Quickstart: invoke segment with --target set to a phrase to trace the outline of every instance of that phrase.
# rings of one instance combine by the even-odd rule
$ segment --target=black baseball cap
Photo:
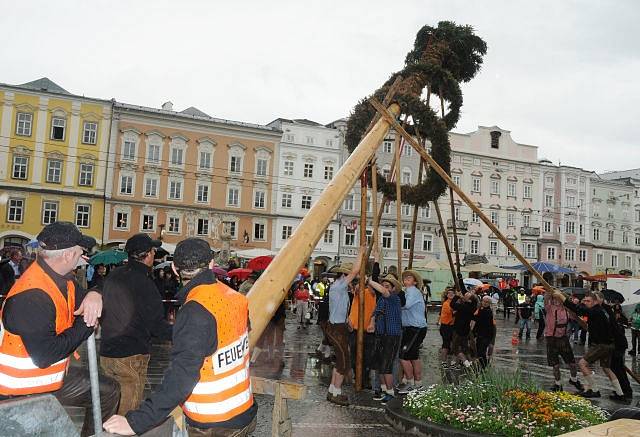
[[[174,252],[173,258],[173,262],[177,270],[193,270],[207,266],[210,262],[212,258],[212,252],[210,246],[205,240],[197,238],[189,238],[178,243]]]
[[[131,237],[126,241],[125,247],[125,251],[129,254],[137,254],[147,252],[153,248],[157,248],[162,245],[162,241],[152,239],[148,234],[142,233],[138,233]]]
[[[83,235],[76,226],[76,225],[70,222],[58,221],[44,227],[42,231],[36,237],[42,249],[49,250],[58,250],[70,248],[77,245],[89,252],[97,243],[95,239],[89,236]]]

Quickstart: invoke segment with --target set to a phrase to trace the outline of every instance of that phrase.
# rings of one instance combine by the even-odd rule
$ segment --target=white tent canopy
[[[235,255],[240,258],[251,259],[261,256],[274,256],[278,253],[266,249],[258,248],[253,249],[241,250],[235,252]]]

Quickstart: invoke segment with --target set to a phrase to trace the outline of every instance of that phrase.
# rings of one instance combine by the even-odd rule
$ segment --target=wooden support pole
[[[441,230],[442,237],[450,268],[452,275],[454,286],[456,290],[461,291],[458,282],[459,282],[456,277],[456,273],[455,268],[452,257],[448,240],[448,236],[446,230],[446,228],[443,222],[442,215],[437,200],[433,202],[434,204],[438,220]]]
[[[401,187],[401,175],[400,171],[397,171],[396,178],[396,219],[397,225],[396,240],[398,277],[402,278],[402,227],[401,214],[402,210]],[[396,134],[395,145],[395,150],[396,168],[400,170],[400,160],[402,143],[400,134]]]
[[[375,153],[379,145],[388,133],[390,125],[386,118],[381,118],[363,139],[338,171],[311,209],[305,216],[293,234],[254,285],[248,295],[251,325],[250,338],[250,347],[254,346],[287,293],[292,280],[295,276],[301,263],[309,258],[318,241],[335,216],[342,202]],[[388,111],[396,116],[401,112],[398,104],[391,104]]]
[[[375,99],[370,99],[370,102],[383,117],[392,126],[394,130],[402,135],[430,166],[433,170],[437,172],[442,178],[458,195],[480,218],[489,228],[507,247],[518,259],[545,288],[550,291],[553,289],[537,270],[535,270],[524,256],[509,241],[491,221],[464,192],[461,188],[456,185],[444,170],[420,145],[396,120],[393,113],[391,113]]]
[[[414,205],[411,227],[411,245],[409,255],[408,265],[408,269],[413,269],[413,264],[415,248],[415,236],[417,225],[418,211],[419,207]],[[418,179],[417,183],[419,184],[421,182],[423,174],[424,164],[423,160],[421,159],[419,164]]]
[[[453,195],[454,193],[450,186],[449,188],[450,201],[451,215],[452,225],[453,243],[455,255],[455,259],[456,275],[458,279],[460,276],[460,260],[458,240],[456,224],[456,220],[454,201]]]
[[[377,214],[378,210],[378,202],[377,179],[377,166],[374,161],[371,166],[372,190],[371,189],[372,197],[372,209],[373,213]],[[374,220],[373,226],[372,245],[372,249],[374,256],[375,263],[380,261],[379,230],[379,220]]]
[[[365,293],[365,277],[366,267],[368,259],[363,259],[361,263],[358,288],[356,292],[358,299],[358,321],[356,343],[356,363],[355,388],[357,392],[363,389],[363,375],[364,345]],[[367,187],[366,172],[361,175],[361,195],[360,236],[360,247],[366,242],[367,208]]]

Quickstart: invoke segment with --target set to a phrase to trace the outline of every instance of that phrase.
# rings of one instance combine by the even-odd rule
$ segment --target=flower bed
[[[403,403],[403,408],[412,415],[422,420],[467,431],[504,436],[522,436],[533,437],[554,436],[605,422],[609,414],[581,397],[564,392],[545,392],[519,374],[509,375],[489,371],[474,376],[459,385],[434,385],[422,390],[415,391],[406,396]]]

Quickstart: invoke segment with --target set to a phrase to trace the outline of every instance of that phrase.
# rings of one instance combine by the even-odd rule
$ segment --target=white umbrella
[[[466,287],[469,288],[475,287],[483,284],[482,281],[479,280],[474,278],[465,278],[467,279],[463,279],[463,282]]]
[[[154,270],[158,269],[162,269],[166,267],[170,267],[172,263],[172,261],[166,261],[154,266]]]

